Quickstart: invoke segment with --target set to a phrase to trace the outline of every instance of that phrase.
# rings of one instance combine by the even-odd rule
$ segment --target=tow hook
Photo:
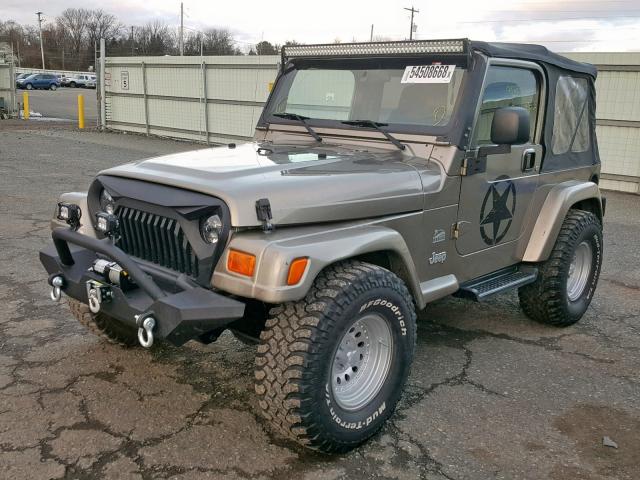
[[[51,287],[50,296],[53,301],[58,302],[61,298],[61,292],[64,285],[64,278],[60,275],[58,275],[53,277],[50,281]]]
[[[89,308],[92,313],[96,314],[100,311],[102,303],[111,299],[112,295],[110,287],[90,279],[86,284]]]
[[[153,313],[143,313],[135,316],[136,323],[138,326],[138,339],[141,346],[145,348],[150,348],[154,342],[154,338],[153,331],[156,325],[156,322],[152,314]]]

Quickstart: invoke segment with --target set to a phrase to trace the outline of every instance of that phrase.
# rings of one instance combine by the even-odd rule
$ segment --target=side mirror
[[[503,107],[496,110],[494,114],[491,126],[491,142],[497,145],[506,145],[523,144],[528,142],[530,138],[530,115],[528,110],[522,107]]]

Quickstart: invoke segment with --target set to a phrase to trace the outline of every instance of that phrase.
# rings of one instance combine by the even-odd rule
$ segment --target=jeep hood
[[[274,224],[280,225],[348,220],[415,211],[423,208],[423,182],[430,182],[434,190],[440,183],[440,172],[435,169],[431,172],[425,171],[424,161],[420,173],[413,164],[418,158],[384,150],[367,152],[328,147],[274,146],[270,144],[247,143],[234,148],[226,147],[211,148],[148,159],[105,170],[100,174],[124,177],[176,187],[211,195],[223,199],[230,209],[232,225],[236,227],[261,225],[256,216],[255,202],[264,197],[270,200]]]

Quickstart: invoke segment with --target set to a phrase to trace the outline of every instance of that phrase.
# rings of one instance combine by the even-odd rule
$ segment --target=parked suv
[[[53,74],[33,74],[26,77],[17,79],[16,84],[18,88],[30,90],[35,89],[43,89],[56,90],[60,85],[58,77]]]
[[[256,128],[254,141],[149,159],[102,171],[84,193],[65,193],[60,198],[52,225],[53,243],[40,253],[56,301],[65,293],[76,320],[116,343],[149,347],[157,337],[180,346],[191,339],[210,344],[227,328],[243,341],[256,343],[255,388],[260,409],[278,432],[309,447],[328,452],[345,452],[371,437],[393,413],[408,377],[416,342],[416,313],[429,303],[452,294],[478,302],[506,290],[517,290],[522,311],[532,320],[561,328],[579,321],[592,300],[599,277],[603,252],[602,226],[605,204],[598,187],[600,164],[595,132],[594,67],[553,54],[540,46],[450,40],[292,46],[283,48],[281,69]]]
[[[65,85],[73,88],[80,87],[84,87],[95,88],[95,75],[83,74],[76,74],[66,78]]]

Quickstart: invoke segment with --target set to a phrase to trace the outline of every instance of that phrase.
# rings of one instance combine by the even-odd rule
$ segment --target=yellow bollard
[[[28,92],[24,91],[26,92],[23,92],[23,119],[27,120],[28,118],[29,120],[29,99]]]
[[[268,91],[271,92],[273,88],[274,84],[274,82],[269,82],[268,85]]]
[[[78,125],[79,129],[84,129],[85,127],[84,106],[84,97],[82,94],[78,94]]]

